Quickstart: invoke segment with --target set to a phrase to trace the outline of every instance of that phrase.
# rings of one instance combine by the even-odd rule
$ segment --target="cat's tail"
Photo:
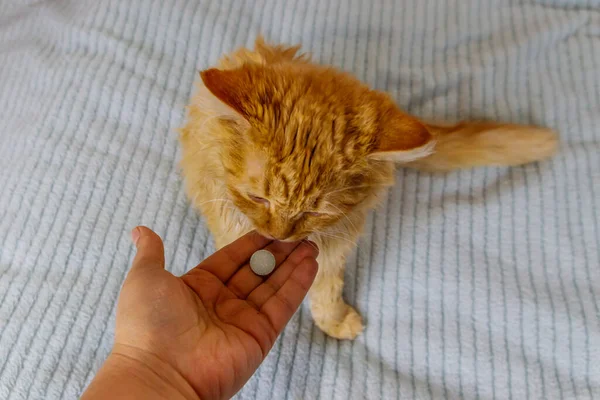
[[[542,160],[555,154],[558,146],[558,138],[555,132],[549,129],[531,126],[504,124],[489,122],[463,122],[455,125],[447,125],[425,124],[436,142],[433,153],[423,158],[404,164],[409,167],[431,171],[446,171],[483,166],[514,166]]]

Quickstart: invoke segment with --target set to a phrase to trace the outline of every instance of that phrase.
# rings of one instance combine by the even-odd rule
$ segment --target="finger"
[[[250,232],[228,245],[219,250],[199,264],[199,265],[186,274],[192,274],[198,270],[204,270],[209,272],[218,277],[222,282],[226,282],[241,267],[246,264],[254,252],[264,247],[272,241],[263,237],[255,232]]]
[[[132,271],[137,270],[155,268],[164,269],[165,264],[164,253],[164,248],[162,240],[155,232],[146,227],[141,226],[136,228],[131,232],[132,239],[137,249],[137,252],[132,265]]]
[[[312,284],[316,276],[318,268],[318,263],[314,258],[308,257],[301,261],[299,265],[295,268],[289,277],[277,291],[260,307],[260,312],[268,318],[272,326],[278,334],[280,333],[301,304]]]
[[[255,289],[247,296],[247,300],[255,305],[259,308],[263,306],[290,278],[295,270],[304,259],[316,259],[318,252],[316,245],[310,242],[303,242],[290,254],[282,265],[262,284]]]
[[[267,278],[254,273],[248,262],[230,278],[226,285],[232,292],[236,296],[241,299],[244,299]],[[264,248],[269,251],[274,255],[276,262],[276,266],[281,265],[292,252],[295,249],[301,244],[298,242],[279,242],[278,241],[270,243],[270,244]]]

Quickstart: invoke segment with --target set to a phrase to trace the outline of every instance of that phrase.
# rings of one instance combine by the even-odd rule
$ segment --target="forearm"
[[[146,400],[163,399],[186,400],[199,400],[198,396],[185,380],[172,369],[153,356],[116,348],[111,353],[82,396],[82,400],[115,399],[142,399]]]

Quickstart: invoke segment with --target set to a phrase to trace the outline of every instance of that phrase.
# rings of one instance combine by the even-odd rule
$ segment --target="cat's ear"
[[[394,110],[389,112],[384,121],[384,124],[380,133],[378,145],[370,157],[374,159],[390,161],[401,163],[407,163],[430,155],[433,151],[435,143],[431,134],[425,125],[417,119],[398,110]]]
[[[201,79],[208,91],[219,100],[241,116],[245,118],[249,118],[248,108],[250,104],[249,94],[251,90],[248,86],[252,81],[248,71],[244,69],[228,70],[221,70],[213,68],[200,72]]]

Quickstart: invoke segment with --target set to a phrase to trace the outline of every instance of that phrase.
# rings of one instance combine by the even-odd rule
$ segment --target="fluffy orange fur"
[[[353,339],[364,329],[360,315],[342,299],[345,258],[355,245],[368,213],[393,181],[395,163],[430,170],[447,170],[487,165],[516,165],[546,158],[555,152],[558,140],[552,131],[541,128],[480,122],[445,125],[425,123],[401,111],[388,95],[370,89],[351,76],[333,68],[311,64],[307,56],[297,55],[299,47],[269,46],[259,38],[253,50],[243,48],[221,59],[219,67],[202,72],[197,92],[191,101],[186,125],[180,130],[183,155],[181,163],[190,200],[203,214],[219,248],[253,229],[268,237],[281,240],[299,240],[308,237],[320,246],[319,272],[310,293],[311,310],[316,324],[331,337]]]

